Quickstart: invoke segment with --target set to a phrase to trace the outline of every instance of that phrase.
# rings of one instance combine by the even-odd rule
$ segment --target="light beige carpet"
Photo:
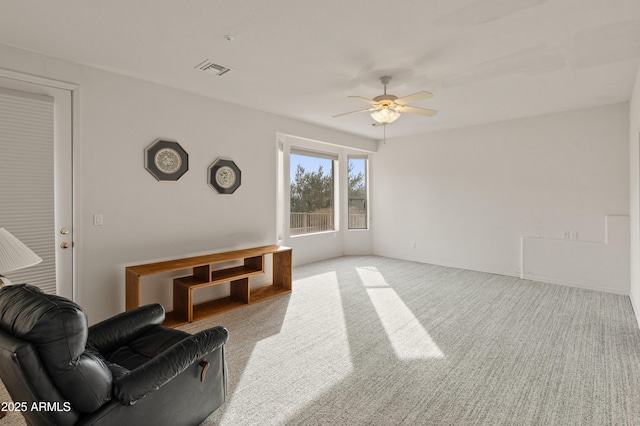
[[[346,257],[298,267],[294,271],[294,293],[182,327],[191,332],[213,325],[226,325],[231,335],[225,350],[229,373],[229,395],[226,404],[206,420],[207,425],[640,425],[640,334],[628,297],[522,280],[502,276],[377,257]]]

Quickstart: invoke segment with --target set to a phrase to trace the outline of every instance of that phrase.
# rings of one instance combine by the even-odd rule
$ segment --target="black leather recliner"
[[[164,309],[158,304],[144,306],[121,314],[89,327],[86,316],[78,305],[65,298],[42,293],[37,287],[23,284],[0,288],[0,377],[14,401],[22,404],[21,411],[29,425],[197,425],[224,403],[226,396],[226,369],[223,349],[229,335],[224,327],[214,327],[193,335],[160,325],[164,319]]]

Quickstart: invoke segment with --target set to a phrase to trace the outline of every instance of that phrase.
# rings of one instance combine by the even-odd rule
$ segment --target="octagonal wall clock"
[[[175,141],[158,139],[145,149],[145,169],[159,181],[178,181],[188,170],[188,153]]]
[[[241,183],[241,172],[235,162],[229,159],[222,158],[218,158],[209,166],[208,183],[219,194],[228,195],[232,194],[237,190]]]

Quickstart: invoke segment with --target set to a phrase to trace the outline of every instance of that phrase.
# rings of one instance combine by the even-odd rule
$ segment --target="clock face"
[[[231,168],[227,166],[222,166],[216,171],[215,176],[216,181],[219,186],[225,189],[227,189],[231,187],[235,184],[236,180],[236,176],[235,171]]]
[[[154,162],[156,166],[160,171],[164,173],[171,174],[177,172],[181,168],[182,164],[182,160],[180,154],[175,150],[171,148],[164,148],[159,150],[156,154],[154,158]]]

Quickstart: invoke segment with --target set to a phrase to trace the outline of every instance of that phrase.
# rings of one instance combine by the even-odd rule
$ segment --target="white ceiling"
[[[335,114],[364,108],[368,105],[346,97],[351,94],[371,98],[382,93],[379,77],[389,74],[393,77],[387,92],[401,96],[424,90],[431,91],[435,97],[412,105],[439,110],[434,118],[404,115],[387,128],[387,138],[618,102],[628,100],[640,63],[640,0],[330,0],[320,1],[288,0],[4,0],[0,1],[0,43],[156,82],[230,102],[380,140],[384,129],[371,127],[372,120],[367,113],[331,118]],[[208,58],[233,70],[221,77],[209,75],[193,68]],[[236,39],[227,42],[224,35],[231,35]]]

